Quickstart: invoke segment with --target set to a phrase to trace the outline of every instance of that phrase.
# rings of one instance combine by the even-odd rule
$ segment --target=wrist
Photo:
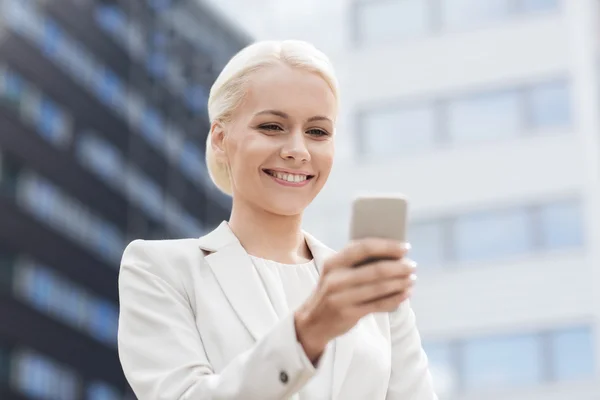
[[[313,365],[317,364],[328,342],[324,337],[324,335],[318,333],[315,325],[308,314],[300,310],[298,310],[294,315],[294,320],[297,340],[302,347],[306,355]]]

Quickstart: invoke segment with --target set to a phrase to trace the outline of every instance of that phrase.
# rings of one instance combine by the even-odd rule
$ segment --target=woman
[[[207,144],[207,164],[214,183],[234,198],[230,220],[199,239],[132,242],[124,252],[119,279],[120,302],[119,351],[124,373],[140,400],[277,399],[348,399],[435,400],[426,360],[407,299],[414,280],[414,263],[405,258],[405,244],[376,239],[354,242],[337,254],[301,229],[302,213],[326,183],[334,157],[334,135],[338,101],[337,83],[328,59],[311,45],[296,41],[254,43],[237,54],[226,66],[212,87],[208,104],[211,128]],[[370,256],[392,259],[356,268],[351,267]]]

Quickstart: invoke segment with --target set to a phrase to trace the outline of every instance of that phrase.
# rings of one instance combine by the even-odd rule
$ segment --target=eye
[[[261,129],[269,131],[279,131],[283,130],[279,125],[273,124],[265,124],[258,127]]]
[[[309,130],[306,132],[312,136],[320,137],[329,136],[329,133],[322,129],[314,128]]]

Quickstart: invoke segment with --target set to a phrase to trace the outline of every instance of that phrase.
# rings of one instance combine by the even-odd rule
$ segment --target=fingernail
[[[415,261],[410,261],[409,264],[412,269],[416,269],[418,265]]]
[[[410,275],[410,279],[413,283],[414,282],[417,280],[417,275],[413,274]]]
[[[411,244],[407,242],[406,242],[402,244],[403,249],[408,251],[409,250],[412,248]]]

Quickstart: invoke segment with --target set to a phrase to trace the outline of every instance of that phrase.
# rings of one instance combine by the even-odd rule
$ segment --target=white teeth
[[[304,175],[299,175],[276,172],[273,172],[273,175],[279,179],[289,182],[296,183],[302,182],[306,180],[308,176]]]

